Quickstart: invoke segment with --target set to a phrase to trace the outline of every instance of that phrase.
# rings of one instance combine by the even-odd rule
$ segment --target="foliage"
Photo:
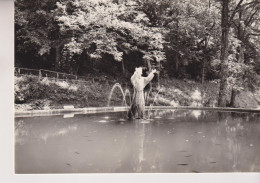
[[[136,66],[158,67],[161,72],[160,76],[171,79],[176,78],[199,80],[203,82],[218,79],[224,76],[222,81],[227,81],[227,93],[231,93],[231,89],[240,90],[244,89],[255,91],[259,85],[260,63],[260,44],[259,40],[260,32],[260,0],[228,0],[228,23],[222,26],[221,22],[223,17],[221,11],[224,0],[142,0],[57,0],[15,0],[15,62],[17,66],[33,68],[44,68],[81,75],[86,75],[90,74],[99,76],[104,74],[118,78],[123,75],[129,77]],[[228,31],[225,63],[224,66],[221,49],[223,45],[221,38],[223,26],[228,26]],[[22,102],[31,98],[27,94],[26,82],[24,86],[16,90],[16,101]],[[30,92],[35,91],[36,98],[41,96],[41,86],[36,85],[29,88]],[[70,92],[82,90],[76,87],[71,87]],[[227,70],[225,75],[221,70],[222,65]],[[58,90],[70,90],[60,83],[64,88]],[[48,83],[55,88],[59,86]]]
[[[204,1],[174,1],[162,1],[146,0],[144,4],[144,10],[148,15],[154,25],[160,25],[165,27],[168,31],[165,36],[167,41],[166,48],[167,61],[166,66],[168,69],[168,74],[173,76],[184,77],[201,77],[201,70],[205,62],[209,71],[210,64],[209,63],[217,57],[216,50],[219,49],[219,36],[220,32],[219,27],[220,21],[219,10],[215,5],[211,5]],[[196,70],[199,72],[192,73]]]
[[[203,85],[199,83],[190,80],[166,79],[162,79],[161,83],[159,96],[156,104],[157,105],[172,105],[170,104],[173,100],[174,101],[181,106],[190,106],[193,104],[194,100],[192,95],[197,91],[201,94],[202,99],[200,102],[202,106],[209,106],[213,107],[214,103],[214,102],[217,98],[218,92],[217,87],[218,89],[218,84],[213,82],[205,82]],[[156,89],[152,91],[151,103],[154,99],[159,90],[159,89]]]
[[[110,0],[106,1],[102,0],[77,0],[72,2],[68,1],[57,2],[57,8],[55,12],[57,16],[55,18],[59,23],[61,34],[72,34],[71,40],[64,47],[64,53],[69,55],[69,59],[71,59],[73,55],[82,54],[85,49],[90,58],[99,59],[105,54],[112,55],[115,61],[122,61],[123,54],[136,50],[143,52],[143,58],[153,60],[155,57],[157,62],[165,60],[163,49],[164,38],[162,34],[163,30],[157,27],[150,27],[150,22],[146,15],[138,7],[137,1],[125,1],[122,3],[115,3]]]
[[[258,26],[252,30],[250,27],[258,22],[260,6],[260,2],[257,0],[240,0],[238,1],[234,0],[232,1],[222,0],[221,3],[222,8],[221,19],[222,20],[221,25],[222,30],[221,43],[221,54],[220,58],[221,62],[220,68],[221,66],[220,79],[221,77],[219,96],[218,105],[225,107],[227,99],[228,92],[228,88],[232,82],[232,92],[230,105],[234,105],[235,94],[237,90],[241,90],[243,84],[242,83],[245,78],[244,71],[248,69],[245,67],[250,68],[245,59],[245,51],[249,42],[249,38],[251,34],[251,30],[259,32]],[[231,39],[235,40],[235,45],[230,44],[233,49],[228,46],[231,42]],[[235,37],[232,28],[234,26],[236,30]],[[252,35],[260,36],[259,34],[254,34]]]
[[[23,67],[36,68],[55,68],[56,63],[55,58],[54,50],[57,46],[63,42],[65,37],[59,34],[59,28],[57,24],[54,19],[55,16],[53,12],[56,6],[56,0],[15,0],[15,43],[16,65],[22,65]]]
[[[99,106],[107,105],[107,101],[111,87],[106,84],[102,84],[99,82],[90,82],[86,83],[67,81],[63,81],[45,78],[40,79],[34,76],[22,76],[18,77],[15,77],[15,104],[32,104],[35,110],[35,106],[37,106],[37,109],[42,109],[44,105],[43,104],[44,102],[49,101],[49,107],[54,108],[63,108],[63,105],[67,105],[70,104],[76,107]],[[119,102],[121,104],[122,99],[120,93],[115,93],[112,99],[115,102]]]

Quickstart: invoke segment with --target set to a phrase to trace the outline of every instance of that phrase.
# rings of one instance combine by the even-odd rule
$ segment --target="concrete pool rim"
[[[93,107],[81,108],[61,109],[40,110],[20,111],[15,111],[15,117],[24,117],[43,116],[59,115],[72,114],[93,114],[97,113],[118,112],[128,111],[129,107],[115,106],[113,107]],[[239,108],[219,107],[200,107],[180,106],[176,107],[170,106],[154,106],[150,109],[155,110],[164,110],[162,109],[169,110],[210,110],[214,111],[231,112],[243,112],[256,113],[260,113],[260,109],[258,108]],[[146,110],[148,110],[151,108],[148,106],[146,106]]]

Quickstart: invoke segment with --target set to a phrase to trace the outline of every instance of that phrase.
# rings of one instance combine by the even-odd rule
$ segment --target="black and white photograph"
[[[128,174],[132,175],[181,174],[185,175],[235,173],[253,174],[256,180],[260,172],[260,0],[13,0],[13,62],[12,68],[13,92],[11,90],[13,111],[12,131],[13,141],[13,172],[15,176],[23,175],[56,174],[77,175]]]

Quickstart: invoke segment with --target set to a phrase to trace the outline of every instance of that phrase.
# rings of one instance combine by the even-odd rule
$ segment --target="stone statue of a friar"
[[[130,109],[128,113],[128,117],[131,119],[134,118],[138,119],[140,118],[144,118],[145,105],[144,90],[145,86],[153,79],[155,72],[156,74],[156,69],[153,69],[150,74],[146,77],[143,77],[142,74],[142,67],[138,67],[140,68],[136,68],[134,73],[131,78],[131,82],[134,88],[134,92],[132,102]]]

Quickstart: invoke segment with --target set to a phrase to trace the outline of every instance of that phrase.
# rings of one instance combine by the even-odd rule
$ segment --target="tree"
[[[257,87],[257,79],[260,72],[260,48],[259,37],[260,31],[259,0],[188,0],[184,1],[180,0],[87,0],[77,0],[73,1],[67,0],[25,0],[15,0],[15,33],[16,65],[20,62],[21,66],[27,67],[52,69],[82,75],[100,73],[105,73],[111,75],[122,75],[129,76],[137,66],[146,66],[150,70],[154,67],[161,67],[162,73],[173,77],[194,79],[203,82],[210,79],[220,79],[219,106],[226,106],[226,101],[232,89],[233,99],[237,91],[243,88],[252,89]]]
[[[138,6],[138,2],[129,0],[121,2],[117,2],[110,0],[77,0],[73,2],[66,0],[57,3],[57,8],[55,11],[56,16],[55,20],[59,22],[61,34],[71,34],[72,36],[69,42],[64,46],[63,53],[69,56],[69,60],[75,55],[79,55],[83,53],[83,50],[86,50],[86,54],[95,59],[100,59],[106,55],[111,55],[115,61],[122,62],[122,72],[125,71],[123,60],[123,55],[130,52],[137,50],[142,53],[145,60],[159,62],[165,60],[163,49],[164,38],[162,34],[163,30],[157,27],[152,27],[147,17]]]
[[[237,76],[233,76],[233,82],[231,85],[232,88],[230,105],[235,107],[234,101],[238,92],[243,88],[248,88],[254,89],[257,82],[254,78],[257,78],[256,75],[255,65],[258,60],[255,56],[258,54],[254,50],[257,49],[257,43],[259,39],[260,33],[259,35],[260,30],[258,26],[260,15],[260,1],[247,1],[246,4],[242,4],[233,20],[231,25],[234,31],[234,38],[238,40],[238,45],[235,50],[234,60],[236,67],[240,67],[239,72],[235,72]],[[256,54],[252,57],[249,53],[253,51]]]
[[[240,0],[233,11],[231,15],[229,16],[230,11],[229,7],[230,3],[230,0],[223,0],[221,1],[222,5],[222,9],[221,18],[222,16],[221,23],[222,32],[221,39],[221,54],[220,59],[221,63],[220,80],[220,86],[218,102],[218,106],[221,107],[226,107],[226,103],[228,90],[228,54],[229,35],[230,27],[231,23],[230,22],[233,18],[236,13],[237,9],[239,9],[243,0]]]
[[[55,13],[54,15],[53,11],[56,7],[56,0],[42,0],[44,1],[36,0],[15,0],[15,19],[16,53],[16,59],[20,59],[24,57],[24,62],[28,62],[28,66],[33,67],[37,67],[38,66],[43,67],[47,65],[46,61],[47,62],[52,65],[49,67],[54,67],[57,69],[60,58],[60,48],[66,41],[66,37],[59,34],[59,28],[57,24],[54,19]],[[47,56],[52,55],[56,55],[56,61],[54,62]],[[35,60],[33,62],[29,60]]]
[[[223,107],[226,106],[228,91],[228,81],[229,77],[228,72],[229,72],[228,68],[230,68],[230,64],[228,63],[235,63],[228,60],[232,60],[237,57],[235,57],[231,55],[229,55],[229,40],[233,36],[229,37],[231,27],[237,14],[240,18],[241,20],[241,15],[242,9],[246,8],[247,9],[259,3],[257,0],[250,1],[246,1],[242,0],[238,1],[222,0],[222,21],[221,28],[222,26],[221,48],[221,58],[220,56],[221,64],[221,71],[220,75],[221,77],[219,95],[218,105]],[[238,32],[237,37],[240,42],[240,46],[234,46],[240,50],[237,52],[233,50],[233,53],[238,53],[238,59],[239,63],[235,66],[239,66],[239,72],[234,72],[240,75],[242,75],[238,73],[245,68],[242,64],[242,60],[244,60],[244,44],[242,40],[241,39],[241,21],[239,21],[238,29],[237,34]],[[252,17],[258,12],[258,8],[256,8],[256,10],[249,16],[248,17],[248,22],[250,22],[251,17]],[[232,5],[233,9],[231,10],[229,9],[229,5]],[[233,65],[232,68],[238,68]],[[234,99],[233,95],[231,98]]]

